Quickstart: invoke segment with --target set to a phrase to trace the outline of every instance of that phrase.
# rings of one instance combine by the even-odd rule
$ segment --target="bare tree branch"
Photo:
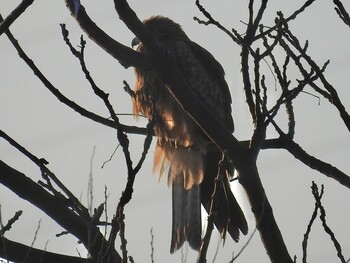
[[[276,139],[267,140],[263,146],[263,149],[279,149],[283,148],[290,152],[294,157],[303,163],[307,166],[318,171],[323,174],[337,181],[341,184],[345,186],[350,189],[350,177],[343,172],[338,169],[330,164],[316,158],[307,153],[302,147],[288,137],[289,136],[282,135],[280,138]]]
[[[238,35],[240,34],[233,34],[223,26],[216,20],[215,20],[209,12],[201,5],[199,0],[196,0],[195,4],[199,10],[208,20],[207,22],[201,20],[196,17],[194,17],[194,21],[195,19],[198,23],[208,25],[208,24],[212,24],[214,25],[224,32],[236,43],[240,45],[241,44],[243,44],[243,39]]]
[[[315,72],[320,79],[325,89],[330,93],[332,100],[333,101],[331,101],[338,110],[342,119],[344,123],[350,132],[350,117],[340,99],[336,90],[327,80],[323,73],[324,69],[325,68],[320,68],[308,54],[306,54],[305,49],[301,47],[298,40],[292,33],[288,28],[286,25],[283,34],[288,41],[299,51],[301,55],[307,62]],[[280,14],[281,22],[285,23],[283,19],[283,17],[280,12]]]
[[[80,217],[74,212],[68,208],[66,203],[57,197],[50,194],[37,184],[23,174],[7,165],[4,162],[0,161],[0,183],[7,187],[21,198],[33,204],[44,212],[70,233],[76,237],[81,241],[91,254],[94,259],[98,259],[102,250],[108,246],[107,242],[99,231],[98,227],[85,219]],[[103,262],[121,262],[121,259],[118,253],[114,250],[109,257]]]
[[[207,261],[206,256],[207,258],[207,253],[211,238],[212,232],[214,228],[214,224],[215,218],[217,211],[217,200],[219,183],[220,185],[222,182],[222,178],[223,174],[227,171],[224,171],[224,164],[225,154],[223,154],[221,160],[219,161],[217,174],[215,178],[212,196],[211,195],[211,200],[210,207],[208,215],[206,231],[202,241],[202,244],[201,249],[199,253],[197,262],[200,263],[206,263]],[[225,239],[226,234],[224,230],[224,235],[223,239]]]
[[[316,0],[307,0],[304,4],[285,20],[287,24],[289,21],[296,19],[297,16],[305,11],[307,7],[311,6],[315,1]],[[274,31],[275,31],[278,26],[277,24],[276,26],[272,27],[265,31],[255,36],[254,39],[256,40],[261,38],[265,35],[269,34]]]
[[[1,229],[0,230],[0,237],[4,235],[6,231],[9,231],[12,227],[13,224],[17,221],[18,221],[19,217],[22,215],[23,211],[22,210],[18,210],[20,211],[17,211],[13,217],[9,220],[5,226],[2,226],[2,222],[0,222]],[[1,221],[1,217],[0,219]]]
[[[49,178],[53,180],[59,188],[63,190],[64,193],[68,196],[70,205],[74,207],[76,212],[82,216],[87,218],[89,215],[87,210],[69,190],[46,166],[49,163],[45,159],[37,157],[31,153],[21,145],[12,138],[5,133],[4,131],[0,130],[0,136],[6,140],[19,151],[26,156],[40,168],[42,172],[44,179]],[[51,184],[47,188],[59,197],[64,197],[54,189]]]
[[[35,1],[33,0],[22,0],[22,1],[3,21],[3,19],[0,13],[0,23],[1,21],[0,28],[0,36],[4,33],[19,16]]]
[[[147,57],[137,52],[130,48],[123,45],[116,41],[108,35],[93,22],[88,15],[85,10],[84,6],[80,4],[80,1],[65,0],[67,6],[71,13],[73,17],[75,17],[80,26],[89,37],[91,39],[102,48],[109,54],[119,61],[124,67],[129,67],[130,65],[144,68],[148,68],[151,66],[148,61]]]
[[[307,228],[302,245],[303,249],[303,263],[306,263],[307,251],[307,243],[308,239],[311,229],[311,227],[316,217],[318,209],[319,211],[320,209],[320,219],[322,223],[322,225],[325,231],[330,237],[337,251],[337,254],[339,258],[342,263],[345,263],[346,261],[342,253],[342,251],[341,247],[334,234],[326,222],[326,212],[321,202],[321,199],[323,195],[324,191],[324,187],[322,184],[321,189],[319,193],[318,187],[313,181],[311,186],[313,197],[314,195],[315,203],[315,208]]]
[[[49,262],[72,263],[92,263],[97,261],[91,259],[86,259],[78,257],[63,255],[42,250],[31,247],[9,240],[4,237],[0,237],[0,257],[13,262],[24,262],[28,263]]]
[[[303,254],[302,261],[303,263],[307,263],[306,259],[307,257],[307,249],[308,241],[312,226],[316,218],[318,209],[318,203],[316,200],[315,204],[314,210],[311,217],[307,227],[307,229],[304,235],[304,238],[302,242],[302,246]],[[320,201],[322,197],[323,193],[322,191],[321,194],[318,194],[318,191],[314,191],[314,183],[313,181],[312,187],[312,191],[314,195],[315,199],[317,198]]]
[[[329,236],[332,241],[337,252],[337,256],[338,256],[342,263],[344,263],[346,262],[344,257],[342,253],[341,245],[340,244],[336,238],[335,235],[328,225],[326,221],[326,212],[321,202],[321,198],[324,190],[324,186],[322,184],[321,193],[321,194],[318,193],[317,186],[318,185],[314,184],[315,191],[314,195],[319,209],[320,209],[320,218],[322,222],[322,225],[325,231]]]
[[[344,7],[340,0],[333,0],[333,1],[336,6],[335,8],[334,8],[338,15],[344,23],[350,27],[350,18],[349,14]]]

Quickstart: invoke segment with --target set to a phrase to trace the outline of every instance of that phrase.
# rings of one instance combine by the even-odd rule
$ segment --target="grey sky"
[[[0,36],[0,114],[1,128],[34,154],[49,161],[49,167],[86,205],[86,196],[92,151],[96,146],[96,151],[93,161],[93,173],[94,207],[98,206],[104,200],[104,185],[108,187],[108,213],[111,218],[126,179],[125,166],[122,153],[119,149],[110,163],[100,170],[102,163],[109,159],[117,144],[115,131],[84,118],[58,101],[40,82],[18,56],[5,36]],[[304,166],[285,151],[277,150],[262,151],[259,160],[259,173],[290,253],[301,259],[301,242],[314,206],[314,201],[310,191],[311,181],[325,184],[324,204],[327,211],[327,221],[341,244],[346,258],[350,257],[349,221],[350,211],[348,204],[350,191],[336,182]],[[46,76],[62,93],[83,106],[104,116],[109,116],[105,106],[93,93],[80,70],[79,63],[71,55],[61,36],[59,23],[66,23],[72,42],[78,45],[82,32],[67,10],[63,1],[50,1],[38,0],[12,25],[11,30],[24,49]],[[153,145],[145,164],[136,179],[134,197],[126,209],[128,248],[136,263],[150,261],[150,230],[153,226],[155,252],[155,262],[181,262],[181,252],[169,255],[171,224],[171,193],[165,182],[157,183],[157,179],[152,174]],[[141,19],[158,14],[168,16],[182,25],[189,37],[210,51],[224,65],[233,100],[233,112],[236,130],[235,135],[240,140],[250,139],[252,127],[242,90],[239,47],[216,28],[199,25],[193,20],[193,16],[201,16],[192,1],[151,1],[133,0],[130,4]],[[310,39],[309,51],[320,65],[331,58],[326,76],[337,90],[345,106],[349,111],[350,103],[349,85],[350,79],[350,30],[340,21],[332,7],[332,1],[320,0],[290,25],[300,40]],[[318,106],[318,98],[302,93],[294,103],[296,114],[296,141],[312,155],[330,163],[349,175],[350,142],[348,133],[335,108],[323,98]],[[6,222],[17,210],[21,209],[25,212],[6,237],[27,244],[31,243],[39,220],[42,219],[35,247],[43,248],[49,239],[47,250],[76,255],[78,250],[84,257],[86,252],[72,236],[54,237],[63,230],[39,211],[20,199],[5,188],[0,186],[1,219]],[[89,68],[98,85],[110,94],[110,99],[118,113],[131,113],[130,97],[122,90],[124,79],[132,86],[135,78],[132,69],[125,70],[113,59],[87,38],[86,59]],[[133,36],[119,19],[114,10],[112,1],[91,1],[82,1],[88,12],[97,24],[113,37],[128,46]],[[244,26],[240,21],[247,21],[246,1],[202,1],[211,13],[228,28],[235,27],[243,32]],[[311,234],[309,256],[310,262],[337,262],[336,252],[317,220]],[[0,139],[0,159],[35,180],[40,180],[40,171],[32,163],[4,141]],[[236,254],[247,240],[255,225],[244,195],[239,194],[250,224],[250,233],[237,244],[228,239],[224,247],[220,246],[220,257],[217,262],[228,262],[233,250]],[[237,262],[269,262],[257,232],[248,247]],[[286,16],[305,1],[269,1],[268,11],[263,21],[267,25],[272,25],[277,10],[282,10]],[[143,136],[130,135],[132,153],[135,159],[139,157]],[[0,11],[4,18],[18,3],[12,0],[1,0]],[[132,117],[122,116],[121,121],[128,124],[136,124]],[[266,76],[270,86],[275,84],[266,64]],[[209,260],[213,257],[216,243],[212,242],[213,248],[209,254]],[[270,128],[268,137],[273,138],[277,134]],[[196,255],[189,250],[190,259]],[[272,91],[271,98],[279,96]],[[146,124],[141,121],[138,125]]]

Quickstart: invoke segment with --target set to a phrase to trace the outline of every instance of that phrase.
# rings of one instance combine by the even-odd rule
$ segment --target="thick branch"
[[[31,247],[9,240],[4,237],[0,237],[0,256],[1,258],[15,262],[37,263],[40,262],[49,262],[72,263],[88,263],[97,262],[92,259],[86,259],[78,257],[63,255],[42,250]]]
[[[268,255],[272,263],[287,262],[291,263],[293,262],[290,256],[276,221],[274,217],[272,208],[268,200],[263,187],[262,186],[258,172],[256,166],[249,166],[249,163],[243,171],[239,171],[241,177],[240,181],[244,188],[246,192],[250,202],[257,226],[256,226],[259,231],[260,236],[265,248]]]
[[[298,144],[293,141],[288,141],[290,142],[286,144],[286,148],[294,157],[303,162],[303,163],[311,168],[316,170],[333,179],[334,179],[343,185],[350,189],[350,177],[335,167],[316,158],[310,155],[301,148]]]
[[[87,14],[84,7],[80,3],[80,1],[65,0],[67,6],[71,13],[76,19],[79,24],[84,31],[89,37],[91,39],[102,48],[109,54],[119,61],[124,67],[128,67],[131,65],[144,68],[150,66],[147,60],[146,56],[139,53],[130,48],[123,45],[112,38],[96,25],[90,18]]]
[[[343,172],[338,169],[330,164],[316,158],[307,153],[301,146],[292,140],[291,141],[287,136],[276,139],[266,140],[262,148],[265,149],[279,149],[283,148],[290,152],[294,157],[303,163],[307,166],[318,171],[323,174],[337,181],[341,184],[345,186],[350,189],[350,177]]]

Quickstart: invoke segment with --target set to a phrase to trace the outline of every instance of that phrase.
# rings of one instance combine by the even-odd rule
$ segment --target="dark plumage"
[[[186,239],[194,250],[201,250],[201,202],[207,211],[209,211],[214,185],[214,179],[218,172],[218,164],[222,155],[210,140],[191,118],[186,113],[167,90],[164,84],[155,71],[135,68],[137,80],[134,90],[136,95],[133,100],[134,114],[143,113],[149,120],[156,118],[155,131],[158,138],[154,158],[154,172],[160,176],[167,173],[168,177],[168,184],[173,186],[173,223],[171,247],[172,253],[181,247]],[[225,80],[223,68],[209,52],[189,39],[180,26],[168,18],[156,16],[144,21],[146,28],[151,31],[165,49],[172,57],[184,78],[202,101],[215,115],[222,124],[233,133],[234,127],[231,112],[231,99],[229,90]],[[229,187],[229,179],[232,175],[233,169],[222,171],[221,181],[218,185],[215,225],[224,237],[227,230],[236,242],[239,238],[239,230],[246,235],[247,229],[247,224],[244,216],[238,204]],[[146,47],[139,43],[137,51],[147,53]]]

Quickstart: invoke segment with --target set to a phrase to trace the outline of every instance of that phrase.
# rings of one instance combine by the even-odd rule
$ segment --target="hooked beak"
[[[131,44],[132,48],[133,48],[141,43],[139,39],[136,37],[132,40]]]

